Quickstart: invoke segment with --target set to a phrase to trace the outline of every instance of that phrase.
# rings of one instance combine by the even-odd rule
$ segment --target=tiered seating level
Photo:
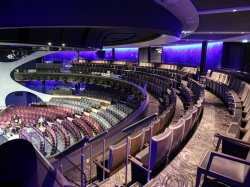
[[[189,107],[186,113],[177,123],[173,123],[168,126],[175,111],[176,97],[174,89],[171,89],[170,98],[170,105],[161,115],[151,122],[148,126],[129,136],[127,141],[124,140],[117,144],[109,147],[109,156],[106,165],[105,172],[108,177],[115,173],[125,164],[126,156],[126,148],[128,145],[129,155],[129,159],[132,165],[132,182],[137,181],[144,185],[147,181],[147,172],[149,167],[151,178],[156,174],[160,167],[164,165],[170,155],[174,153],[188,136],[190,131],[194,130],[195,124],[200,120],[204,99],[204,88],[197,82],[193,80],[189,80],[189,85],[191,90],[195,90],[188,96],[193,98],[194,105]],[[103,165],[99,160],[95,160],[97,167],[97,177],[102,180],[102,171]],[[150,129],[152,129],[152,140],[150,144]],[[148,166],[149,154],[151,159],[150,166]],[[151,146],[149,149],[149,143]]]
[[[231,122],[227,131],[226,136],[216,134],[214,136],[218,138],[218,142],[215,151],[208,151],[198,167],[197,171],[197,175],[196,186],[198,187],[200,183],[200,179],[202,174],[213,177],[219,181],[227,184],[231,186],[250,186],[250,173],[249,169],[250,163],[250,129],[249,131],[250,123],[250,91],[249,84],[236,78],[224,73],[217,72],[213,72],[211,76],[207,78],[206,86],[224,101],[228,107],[228,109],[233,115]],[[219,148],[222,143],[222,150],[220,154]]]

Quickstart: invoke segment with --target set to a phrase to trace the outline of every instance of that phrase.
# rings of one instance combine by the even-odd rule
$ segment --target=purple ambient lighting
[[[117,61],[125,61],[134,62],[138,62],[138,50],[139,52],[138,48],[115,48],[114,60]]]
[[[77,52],[75,51],[62,51],[60,52],[59,52],[51,54],[44,56],[44,61],[70,61],[77,60]]]
[[[201,53],[202,44],[201,43],[199,44],[181,45],[163,47],[163,51],[162,56],[163,63],[179,65],[186,66],[198,66],[200,65]]]
[[[79,56],[80,59],[91,60],[111,60],[113,59],[112,52],[112,48],[107,48],[102,50],[105,51],[104,54],[104,56],[98,55],[97,51],[80,51],[79,54],[80,58]]]
[[[209,70],[207,69],[213,70],[217,68],[220,68],[221,66],[222,55],[223,47],[223,42],[210,42],[212,43],[208,43],[207,47],[206,62],[206,66],[205,71]]]

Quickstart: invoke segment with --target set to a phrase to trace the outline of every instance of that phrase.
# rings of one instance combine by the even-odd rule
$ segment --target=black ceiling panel
[[[250,0],[192,0],[193,4],[196,6],[197,10],[211,10],[216,9],[231,8],[235,7],[250,6]]]
[[[242,11],[240,12],[232,12],[216,14],[210,14],[200,15],[200,23],[198,29],[195,31],[200,32],[248,32],[250,31],[250,11]]]
[[[239,34],[193,34],[188,36],[182,39],[184,39],[184,40],[188,39],[195,40],[202,40],[200,41],[205,40],[221,40],[225,39],[239,36]]]

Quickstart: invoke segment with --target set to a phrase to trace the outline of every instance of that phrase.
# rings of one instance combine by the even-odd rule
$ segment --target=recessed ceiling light
[[[247,43],[249,41],[245,39],[241,41],[243,42],[241,43]]]
[[[236,8],[235,10],[234,8],[233,12],[237,12]]]
[[[65,43],[62,43],[63,48],[65,45]]]
[[[48,45],[51,46],[53,44],[50,42],[48,42]]]

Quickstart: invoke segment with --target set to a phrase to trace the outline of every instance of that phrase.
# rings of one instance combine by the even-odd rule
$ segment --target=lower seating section
[[[91,106],[93,105],[89,103],[91,102],[83,102],[86,100],[81,100],[81,102],[79,101],[72,100],[60,98],[52,98],[49,102],[48,104],[50,105],[61,106],[74,109],[75,110],[77,114],[82,115],[84,111],[85,112],[90,112],[92,111]]]
[[[83,138],[92,138],[121,121],[117,119],[111,114],[104,109],[99,109],[100,112],[91,112],[90,116],[83,114],[80,116],[75,116],[75,110],[71,108],[66,108],[66,106],[62,106],[52,105],[50,102],[43,105],[24,107],[17,107],[9,108],[2,112],[0,117],[2,126],[1,127],[5,128],[7,134],[29,140],[35,146],[46,156],[50,156],[62,151],[66,148],[72,145]],[[127,112],[128,114],[134,110],[122,104],[117,105],[119,106],[113,105],[113,107],[121,108],[116,110],[125,114],[122,110]],[[88,100],[88,104],[93,104],[95,108],[101,107],[99,102],[97,101],[92,102],[88,99],[84,99],[84,102]],[[51,101],[53,102],[67,103],[67,99],[55,99]],[[106,121],[107,116],[110,121]],[[9,129],[17,129],[14,131]],[[75,104],[76,100],[72,102]],[[99,114],[105,114],[103,115],[97,115]]]

